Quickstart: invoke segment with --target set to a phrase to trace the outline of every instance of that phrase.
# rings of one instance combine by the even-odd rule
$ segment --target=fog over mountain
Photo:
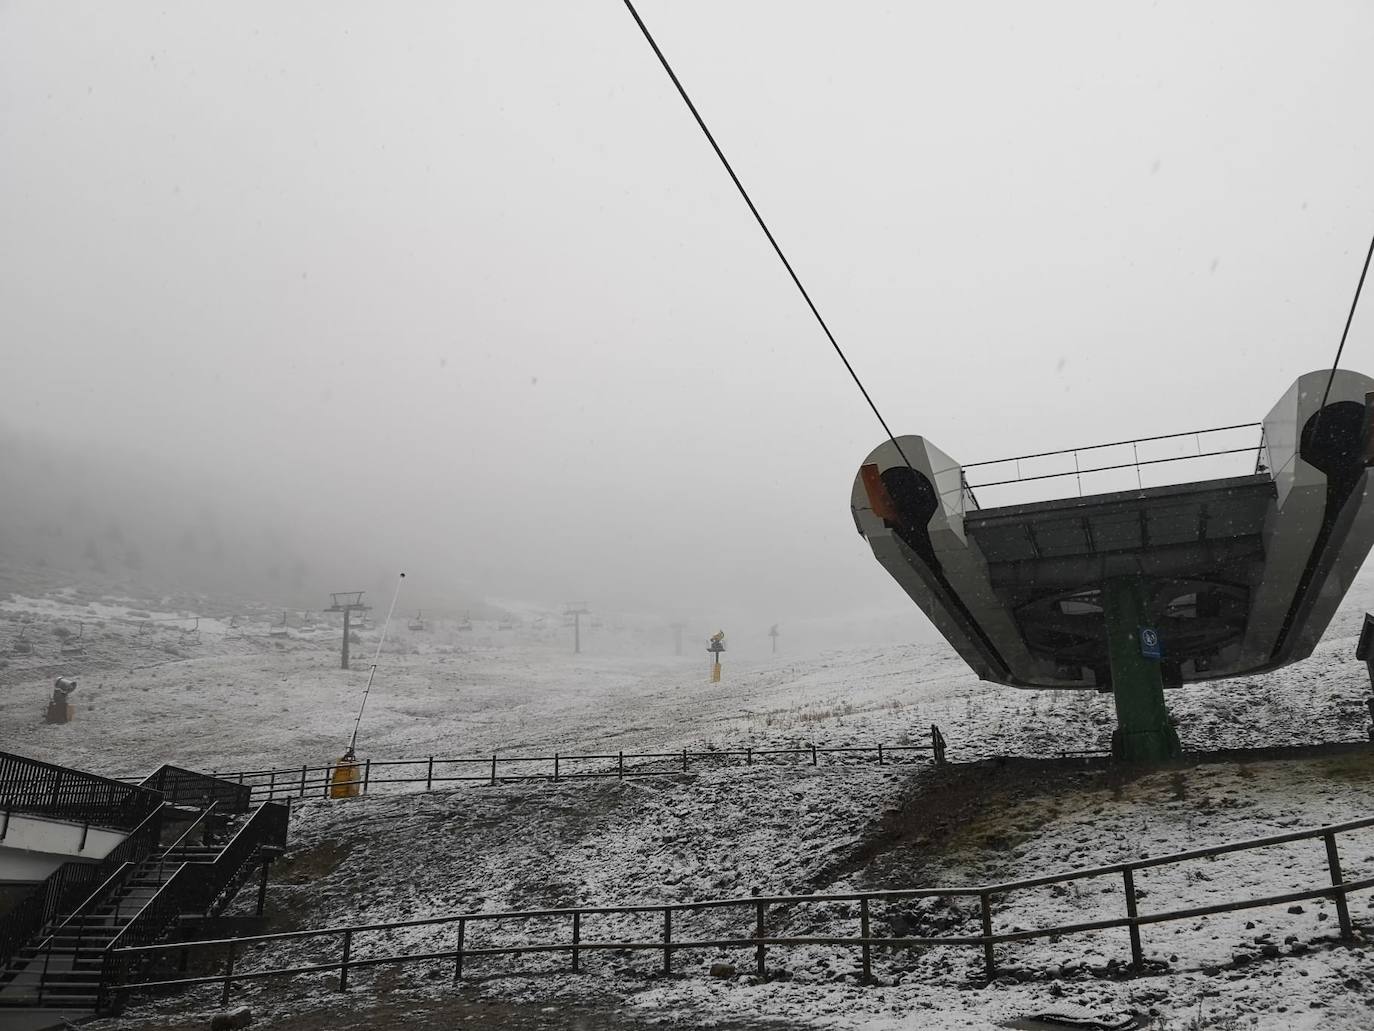
[[[883,435],[620,4],[51,4],[0,5],[0,476],[0,541],[4,562],[319,606],[324,590],[384,588],[404,568],[412,603],[457,609],[486,598],[748,624],[870,624],[910,637],[932,632],[855,535],[847,498],[856,467]],[[1350,2],[1295,11],[1281,5],[977,6],[645,2],[641,9],[896,432],[922,433],[962,461],[1259,419],[1298,373],[1329,364],[1374,220],[1374,137],[1365,131],[1374,9]],[[1366,311],[1356,322],[1344,363],[1374,372],[1374,324]]]

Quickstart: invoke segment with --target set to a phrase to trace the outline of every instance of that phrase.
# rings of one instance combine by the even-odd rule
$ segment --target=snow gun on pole
[[[374,680],[380,656],[405,576],[402,571],[399,576],[369,671],[368,679],[347,750],[335,766],[330,784],[330,798],[354,797],[359,793],[356,744],[361,722]]]

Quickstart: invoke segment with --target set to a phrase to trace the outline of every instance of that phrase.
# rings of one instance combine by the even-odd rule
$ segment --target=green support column
[[[1180,742],[1166,710],[1159,662],[1145,657],[1141,652],[1140,628],[1154,624],[1147,607],[1148,594],[1144,581],[1139,576],[1109,579],[1102,590],[1113,691],[1118,721],[1118,731],[1114,738],[1114,755],[1125,761],[1156,761],[1180,755]]]

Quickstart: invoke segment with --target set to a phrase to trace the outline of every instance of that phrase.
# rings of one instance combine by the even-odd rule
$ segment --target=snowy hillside
[[[535,906],[646,903],[778,893],[981,883],[1166,852],[1370,815],[1369,767],[1362,758],[1254,756],[1243,764],[1205,762],[1137,778],[1055,762],[1060,751],[1105,747],[1113,720],[1109,695],[1024,692],[979,683],[945,646],[727,652],[722,683],[709,683],[705,649],[674,657],[670,633],[648,621],[608,618],[583,627],[583,655],[571,655],[571,632],[556,612],[530,607],[504,622],[436,620],[418,632],[400,622],[383,650],[360,737],[360,754],[375,761],[398,758],[922,743],[932,722],[942,727],[954,765],[934,773],[922,762],[880,767],[870,758],[785,768],[736,767],[644,781],[466,786],[426,794],[395,786],[351,802],[296,801],[290,851],[270,895],[273,927],[287,929]],[[587,974],[569,977],[555,959],[521,958],[514,968],[479,969],[457,994],[415,971],[360,978],[354,1003],[383,1008],[394,991],[418,1006],[499,1006],[513,1024],[553,998],[587,1010],[590,1028],[688,1013],[688,1022],[754,1026],[984,1027],[1061,1004],[1159,1014],[1161,1027],[1249,1026],[1366,1027],[1364,992],[1345,987],[1369,974],[1362,949],[1331,949],[1324,904],[1301,913],[1267,912],[1157,928],[1145,938],[1155,975],[1124,981],[1106,974],[1126,954],[1121,931],[1005,948],[1006,982],[975,993],[978,955],[953,949],[879,957],[880,988],[857,986],[854,954],[821,946],[779,953],[773,961],[789,980],[709,979],[711,960],[748,961],[740,956],[683,956],[680,977],[664,981],[634,958],[589,962]],[[36,653],[4,656],[0,738],[22,753],[113,774],[141,773],[165,761],[219,771],[329,763],[346,745],[378,637],[375,625],[360,630],[351,671],[338,669],[338,625],[323,617],[258,610],[216,620],[109,599],[65,595],[0,603],[2,649],[28,624]],[[1348,606],[1312,659],[1269,677],[1187,687],[1168,696],[1186,746],[1193,754],[1364,739],[1368,678],[1352,654],[1361,611]],[[1308,844],[1142,879],[1143,898],[1202,904],[1227,894],[1293,890],[1322,875],[1322,853]],[[1012,899],[997,920],[1006,928],[1113,910],[1120,886]],[[330,1012],[324,980],[244,990],[284,1028],[304,1012]],[[75,722],[45,727],[38,717],[56,671],[79,677]],[[878,916],[896,934],[930,921],[957,928],[970,914],[906,906]],[[159,1014],[210,1005],[195,994],[137,1007],[120,1026],[161,1028]],[[1374,874],[1374,842],[1351,838],[1347,875]],[[447,948],[419,929],[387,940],[390,949]],[[65,654],[57,625],[80,633],[81,654]],[[786,917],[799,935],[823,931],[800,911]],[[642,933],[608,919],[596,933]],[[313,959],[295,948],[277,958]]]

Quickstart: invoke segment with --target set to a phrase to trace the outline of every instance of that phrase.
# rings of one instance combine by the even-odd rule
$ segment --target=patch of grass
[[[1374,777],[1374,752],[1363,755],[1353,755],[1334,760],[1328,766],[1323,775],[1328,779],[1343,781],[1367,781]]]

